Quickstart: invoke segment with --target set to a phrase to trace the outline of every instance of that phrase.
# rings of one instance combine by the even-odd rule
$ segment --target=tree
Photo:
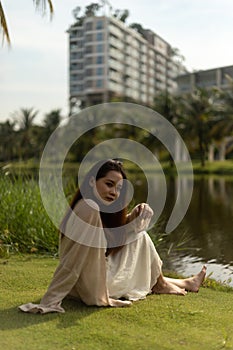
[[[206,157],[211,140],[210,132],[212,127],[215,123],[215,119],[216,113],[214,105],[213,95],[212,91],[209,91],[205,89],[197,89],[184,97],[182,102],[183,106],[182,120],[180,122],[183,126],[183,130],[184,136],[189,138],[191,140],[197,140],[201,162],[201,165],[204,166]]]
[[[27,131],[30,129],[33,124],[33,121],[38,113],[38,111],[33,111],[33,108],[21,108],[19,112],[15,112],[14,114],[15,118],[19,118],[16,122],[18,123],[20,130]]]
[[[19,130],[18,128],[17,134],[18,150],[20,159],[27,159],[34,156],[35,154],[35,149],[33,141],[33,129],[34,123],[33,123],[35,118],[38,113],[38,111],[34,111],[34,109],[32,108],[21,108],[19,111],[14,113],[13,116],[15,119],[15,123],[18,124]]]
[[[95,16],[97,12],[101,7],[102,6],[97,3],[91,3],[91,4],[85,7],[85,17],[94,16]]]
[[[16,157],[16,153],[15,151],[16,147],[15,140],[16,139],[15,134],[16,134],[15,129],[15,122],[13,122],[9,120],[5,121],[7,122],[1,123],[0,124],[0,137],[1,141],[0,146],[0,161],[9,161],[15,158]]]
[[[10,38],[9,31],[8,27],[4,10],[2,5],[2,1],[0,1],[0,31],[2,32],[3,40],[3,42],[5,38],[9,46],[11,42]],[[50,0],[33,0],[33,2],[37,10],[39,10],[42,14],[42,15],[46,13],[47,4],[48,4],[50,13],[52,15],[54,11],[52,1]]]
[[[117,18],[124,23],[126,22],[126,20],[129,16],[129,11],[127,9],[123,10],[116,9],[114,13],[113,12],[113,17]]]
[[[180,63],[183,63],[185,61],[185,57],[181,54],[179,49],[178,48],[170,47],[170,56],[176,59],[178,59],[176,60]]]
[[[91,4],[86,6],[83,15],[80,15],[81,10],[82,10],[80,6],[75,7],[73,11],[72,10],[73,18],[74,16],[76,22],[75,25],[82,26],[83,22],[86,17],[96,16],[98,10],[103,6],[97,3],[91,3]]]
[[[181,113],[182,105],[181,97],[175,96],[171,94],[166,90],[159,92],[156,96],[155,96],[153,109],[160,114],[165,118],[179,131]],[[175,154],[175,158],[173,161],[173,158],[169,154],[170,166],[174,166],[174,160],[179,160],[182,158],[181,152],[178,150],[176,150],[177,140],[174,140]]]
[[[77,7],[76,6],[72,12],[73,15],[76,21],[80,20],[79,19],[79,14],[81,10],[81,8],[82,7],[78,6]]]
[[[232,137],[233,129],[233,79],[229,76],[226,75],[226,79],[228,80],[228,88],[224,90],[217,89],[216,94],[218,98],[217,101],[218,119],[212,129],[211,134],[213,138],[215,147],[218,149],[218,160],[225,160],[226,153],[232,150],[232,145],[233,135]]]
[[[225,90],[221,91],[220,96],[222,106],[221,111],[222,109],[222,113],[226,119],[227,122],[228,132],[232,133],[233,129],[233,80],[230,76],[226,75],[226,77],[228,81],[228,88]]]
[[[141,24],[137,23],[133,23],[128,26],[133,29],[143,36],[144,36],[145,32],[145,29],[143,28]]]
[[[46,142],[53,132],[58,126],[60,123],[62,118],[61,115],[61,110],[59,109],[55,109],[57,110],[52,110],[50,113],[46,114],[44,119],[43,122],[43,126],[44,132],[43,130],[43,135],[42,139]]]

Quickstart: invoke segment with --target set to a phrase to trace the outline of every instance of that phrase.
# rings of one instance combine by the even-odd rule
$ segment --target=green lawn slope
[[[80,302],[66,300],[62,303],[66,310],[66,314],[52,314],[42,315],[24,314],[16,309],[19,304],[30,302],[38,302],[46,290],[59,260],[47,257],[13,256],[8,259],[0,259],[0,349],[9,350],[85,350],[103,350],[108,349],[137,350],[193,349],[200,350],[233,349],[233,334],[232,330],[233,312],[233,292],[231,288],[222,286],[208,280],[197,294],[191,293],[184,297],[171,295],[149,295],[145,300],[136,302],[130,308],[111,308],[89,307]]]

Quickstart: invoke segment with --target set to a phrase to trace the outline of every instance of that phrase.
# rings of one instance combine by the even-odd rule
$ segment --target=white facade
[[[81,26],[79,23],[72,25],[69,29],[69,79],[70,102],[71,110],[78,103],[84,106],[110,101],[117,98],[149,106],[153,104],[155,94],[163,90],[166,90],[171,93],[176,89],[177,85],[175,79],[177,75],[184,71],[180,64],[173,59],[171,46],[159,36],[149,30],[145,30],[144,37],[133,29],[128,27],[122,22],[112,17],[100,16],[102,17],[93,16],[95,17],[85,17]]]
[[[178,90],[177,90],[179,94],[185,93],[189,93],[193,91],[197,88],[204,88],[208,89],[210,88],[217,87],[223,89],[227,89],[229,85],[228,84],[227,76],[233,78],[233,66],[225,66],[223,67],[219,67],[214,69],[202,70],[190,73],[183,74],[177,77]]]

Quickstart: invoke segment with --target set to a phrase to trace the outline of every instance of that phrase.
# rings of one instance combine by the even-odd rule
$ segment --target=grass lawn
[[[25,314],[17,310],[18,305],[29,302],[38,302],[46,290],[59,260],[46,257],[22,256],[13,256],[8,259],[0,259],[0,349],[9,350],[45,350],[62,349],[77,350],[134,349],[154,349],[158,350],[173,349],[203,350],[214,349],[233,349],[233,335],[232,331],[233,311],[233,290],[216,284],[207,283],[210,287],[202,287],[198,294],[189,293],[186,297],[170,295],[149,295],[145,300],[136,302],[130,308],[111,308],[89,307],[80,302],[65,300],[63,304],[66,314],[51,314],[41,315]]]

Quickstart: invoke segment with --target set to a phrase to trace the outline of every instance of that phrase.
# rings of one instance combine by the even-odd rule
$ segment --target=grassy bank
[[[198,294],[190,293],[186,296],[157,295],[149,296],[143,301],[135,302],[131,307],[118,309],[110,308],[88,307],[80,302],[65,300],[63,305],[66,310],[65,314],[32,315],[19,312],[16,307],[22,303],[38,302],[45,292],[58,261],[51,258],[24,256],[14,256],[7,260],[0,259],[0,274],[1,278],[0,291],[0,348],[8,350],[61,350],[105,350],[109,349],[138,350],[147,350],[151,349],[162,350],[178,350],[183,349],[192,350],[233,349],[232,321],[233,317],[232,289],[207,281],[206,288],[202,287]]]
[[[32,178],[28,178],[26,181],[21,177],[12,179],[7,176],[0,176],[0,252],[0,256],[10,252],[45,252],[56,253],[58,244],[58,233],[56,227],[53,225],[46,212],[41,199],[38,182]]]
[[[22,176],[16,177],[0,175],[0,257],[6,257],[12,253],[47,253],[50,255],[57,255],[59,236],[58,228],[53,224],[48,215],[44,206],[41,198],[39,185],[37,180],[27,176],[25,178]],[[55,201],[59,203],[58,194],[51,188],[50,206],[56,211],[59,223],[62,219],[64,211],[61,205],[54,205]],[[153,239],[157,247],[161,241],[161,235],[159,223],[153,229]],[[66,187],[66,192],[74,194],[75,189],[75,185],[73,181],[69,181]]]
[[[202,166],[200,162],[196,160],[192,161],[193,170],[195,174],[215,174],[224,175],[233,174],[233,162],[232,158],[224,161],[216,161],[210,162],[206,161],[205,166]],[[28,161],[14,162],[8,164],[4,163],[0,164],[0,169],[5,173],[9,173],[21,175],[27,174],[32,175],[38,173],[39,165],[39,161],[33,160]],[[169,162],[161,162],[161,165],[165,173],[170,174],[176,173],[176,168],[171,166]],[[65,171],[77,174],[77,170],[79,165],[76,163],[65,163],[64,167]],[[125,161],[125,163],[127,170],[133,172],[138,171],[138,169],[132,162]],[[153,164],[153,169],[151,164],[149,164],[146,170],[155,170],[155,164]]]
[[[203,168],[199,162],[193,162],[193,170],[195,174],[211,174],[224,175],[233,174],[233,160],[225,160],[227,161],[222,161],[206,162],[205,166]]]

